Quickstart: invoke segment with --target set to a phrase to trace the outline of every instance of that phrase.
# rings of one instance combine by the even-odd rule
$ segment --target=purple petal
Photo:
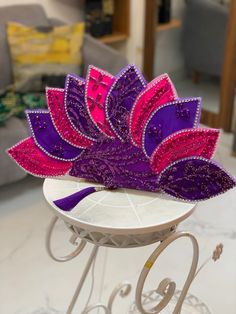
[[[155,110],[149,119],[145,127],[143,135],[143,149],[146,155],[150,157],[158,145],[167,137],[171,134],[183,129],[196,128],[199,122],[201,102],[200,98],[188,98],[186,99],[179,99],[177,100],[162,106]]]
[[[31,111],[27,110],[27,117],[32,134],[35,142],[38,147],[48,155],[54,158],[61,160],[67,161],[76,159],[80,155],[83,150],[77,147],[71,145],[67,142],[62,139],[56,130],[52,122],[49,112],[47,110],[41,111],[43,110],[37,110]]]
[[[122,140],[126,140],[129,136],[129,115],[136,98],[141,91],[145,88],[146,82],[142,75],[137,68],[133,65],[129,65],[118,75],[109,92],[106,99],[106,116],[113,130],[118,137]]]
[[[85,80],[75,75],[69,74],[66,79],[65,90],[65,107],[68,117],[75,128],[86,137],[91,140],[97,140],[104,136],[100,134],[100,132],[90,117],[85,103]]]
[[[199,157],[191,157],[189,158],[185,158],[173,163],[162,171],[158,180],[159,188],[164,192],[174,197],[191,201],[198,201],[208,199],[219,194],[223,193],[236,186],[235,180],[224,170],[214,162],[214,161]]]

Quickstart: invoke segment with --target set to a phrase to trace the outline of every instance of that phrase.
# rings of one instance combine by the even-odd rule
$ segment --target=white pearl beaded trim
[[[47,151],[39,144],[35,135],[34,130],[31,123],[29,115],[31,113],[39,114],[37,113],[44,114],[49,114],[49,111],[47,110],[27,110],[26,113],[27,120],[30,128],[31,133],[35,143],[45,154],[54,159],[56,159],[62,161],[73,161],[77,159],[83,151],[83,149],[76,157],[69,159],[67,159],[55,156],[51,154]],[[61,138],[60,134],[58,134]],[[62,140],[64,140],[63,138]]]
[[[197,128],[193,129],[183,129],[172,134],[165,138],[156,148],[153,152],[150,158],[150,163],[154,162],[153,161],[154,156],[156,155],[156,151],[162,146],[166,144],[166,142],[167,142],[173,138],[175,138],[176,135],[187,132],[189,133],[191,132],[202,131],[206,133],[214,131],[218,131],[218,135],[217,140],[214,146],[213,151],[211,158],[213,158],[214,155],[217,147],[217,145],[219,141],[220,135],[220,131],[219,129],[215,129],[211,128],[212,129],[202,128]]]
[[[126,74],[126,73],[130,68],[134,68],[134,70],[143,86],[145,88],[147,84],[142,74],[139,70],[134,64],[131,64],[127,66],[116,76],[116,79],[112,85],[106,97],[105,104],[105,114],[106,118],[109,123],[109,124],[116,135],[123,143],[124,141],[118,133],[117,134],[116,128],[115,128],[110,120],[109,114],[108,111],[108,101],[111,93],[115,87],[117,83],[117,82],[122,76]],[[129,125],[127,125],[127,128],[129,128]]]
[[[195,157],[188,157],[180,159],[179,160],[172,163],[165,168],[160,174],[157,180],[157,185],[160,185],[160,181],[162,176],[168,169],[181,162],[187,160],[194,160],[192,159],[202,160],[207,162],[216,166],[220,169],[224,171],[235,183],[235,186],[231,188],[234,188],[236,185],[236,179],[231,175],[220,165],[215,161],[213,160],[209,160],[205,158],[201,157],[193,156]],[[158,187],[162,193],[166,194],[166,195],[170,196],[174,199],[181,200],[191,203],[194,201],[171,195],[166,191],[162,188]],[[227,191],[223,191],[210,197],[199,200],[198,201],[196,204],[200,201],[202,201],[210,199],[214,197],[222,194]],[[214,181],[214,178],[213,179]]]
[[[69,81],[72,79],[78,82],[79,85],[85,85],[85,80],[82,78],[81,78],[74,74],[68,74],[66,78],[65,88],[64,105],[66,114],[73,128],[82,136],[92,141],[96,142],[97,140],[81,132],[73,123],[69,115],[66,103],[67,103],[68,89]]]
[[[53,178],[62,177],[69,173],[69,170],[67,173],[55,176],[51,176],[47,175],[37,174],[27,170],[22,166],[21,165],[18,161],[14,159],[12,155],[8,152],[11,149],[13,149],[17,147],[22,143],[27,140],[31,138],[32,137],[27,137],[29,138],[26,138],[22,140],[13,146],[6,150],[6,152],[13,161],[16,162],[19,167],[26,172],[34,176],[42,178],[50,178],[48,177]],[[52,169],[52,170],[54,169],[50,168],[48,169]]]
[[[167,73],[165,73],[161,75],[152,80],[142,92],[137,97],[133,107],[132,108],[130,116],[130,120],[129,127],[130,134],[132,135],[132,123],[134,111],[137,104],[141,97],[147,93],[147,92],[158,84],[166,78],[171,87],[174,95],[174,99],[177,99],[178,97],[177,92],[170,78]],[[138,147],[139,147],[135,142],[132,137],[131,138],[132,144]]]
[[[54,88],[46,87],[46,96],[47,104],[51,119],[54,126],[60,136],[64,141],[73,146],[77,148],[86,149],[87,147],[79,145],[77,145],[73,143],[67,139],[63,137],[61,133],[58,129],[53,118],[53,116],[51,112],[51,110],[48,104],[49,104],[48,95],[48,91],[57,91],[61,93],[65,92],[64,91],[64,89],[60,88]],[[69,121],[67,114],[66,116],[68,120],[67,123],[70,123],[70,126],[71,124],[70,119]],[[77,129],[76,132],[78,133]]]
[[[88,113],[90,117],[90,118],[94,124],[99,130],[102,134],[103,134],[108,138],[115,138],[112,136],[110,136],[102,130],[93,118],[90,111],[88,103],[88,87],[90,75],[91,69],[92,69],[99,72],[101,74],[110,77],[112,79],[114,79],[114,76],[113,76],[109,73],[96,67],[92,65],[89,65],[86,77],[85,94],[85,102]],[[105,115],[105,112],[104,113]]]
[[[162,105],[155,110],[150,116],[145,125],[142,136],[142,149],[147,158],[150,158],[147,153],[145,147],[145,135],[147,127],[149,123],[155,114],[162,109],[168,106],[169,106],[186,103],[197,100],[197,108],[194,121],[193,128],[195,128],[197,127],[199,123],[199,119],[201,108],[201,98],[199,97],[195,97],[193,98],[180,98],[172,102],[165,104]],[[161,144],[160,142],[159,146]]]

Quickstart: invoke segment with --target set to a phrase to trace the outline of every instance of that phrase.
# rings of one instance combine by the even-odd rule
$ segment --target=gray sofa
[[[186,0],[186,8],[183,23],[183,50],[186,64],[189,70],[201,73],[204,73],[217,76],[221,75],[224,57],[224,50],[229,9],[227,5],[222,4],[221,1],[211,0]]]
[[[42,6],[35,4],[30,5],[17,5],[0,7],[0,89],[1,90],[12,83],[12,76],[11,63],[6,35],[6,23],[12,21],[22,23],[31,26],[50,26],[61,23],[57,20],[48,18]],[[26,175],[24,171],[11,160],[5,152],[6,149],[16,143],[20,140],[28,136],[28,134],[25,122],[16,118],[11,118],[4,127],[0,127],[0,185],[12,182],[21,179]],[[89,64],[92,64],[108,71],[113,74],[117,73],[119,70],[127,64],[127,60],[116,51],[87,35],[85,37],[83,48],[83,72],[86,73],[86,69]]]

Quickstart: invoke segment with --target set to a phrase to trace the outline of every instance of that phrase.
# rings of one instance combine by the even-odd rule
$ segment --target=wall
[[[159,75],[159,74],[167,72],[172,78],[176,79],[180,78],[185,75],[185,68],[181,45],[182,28],[171,29],[166,31],[158,32],[156,35],[155,56],[154,67],[154,72],[155,76]],[[172,16],[181,19],[183,15],[185,7],[185,0],[173,0],[172,3]]]

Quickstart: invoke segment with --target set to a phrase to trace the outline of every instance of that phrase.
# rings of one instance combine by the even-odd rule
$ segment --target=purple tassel
[[[104,190],[107,188],[103,187],[89,187],[87,188],[86,188],[66,197],[53,201],[55,205],[61,209],[61,210],[68,211],[72,210],[77,204],[87,196],[95,192]]]

